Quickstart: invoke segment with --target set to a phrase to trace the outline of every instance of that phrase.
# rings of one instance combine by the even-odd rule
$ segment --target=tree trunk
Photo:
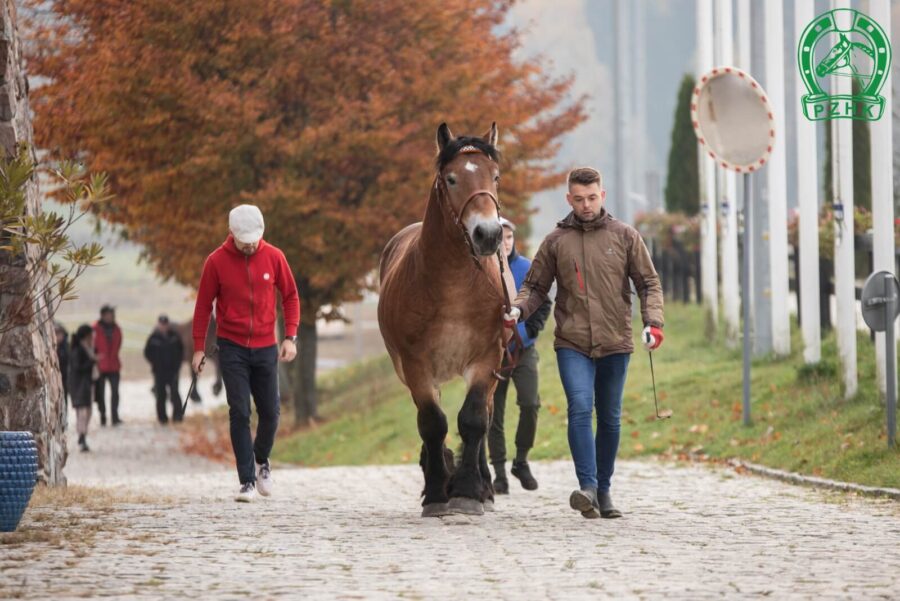
[[[64,484],[63,468],[67,457],[65,437],[66,413],[52,320],[44,304],[31,299],[35,307],[42,306],[27,320],[0,336],[0,430],[31,431],[34,435],[38,448],[39,480],[51,485]],[[0,76],[4,82],[0,90],[0,151],[9,157],[16,153],[18,144],[25,143],[34,160],[30,111],[25,76],[22,69],[14,0],[0,0],[0,28],[3,32],[3,41],[0,45]],[[0,314],[12,303],[20,303],[25,295],[36,288],[27,278],[28,270],[35,271],[33,253],[29,249],[24,256],[14,256],[0,250],[0,280],[2,287],[0,298]],[[36,177],[26,186],[27,212],[33,215],[42,212]],[[36,278],[46,278],[46,270],[36,269]]]
[[[314,419],[318,419],[316,383],[317,326],[313,318],[311,324],[301,320],[298,333],[298,357],[295,361],[291,379],[293,384],[295,424],[299,426],[307,425]]]

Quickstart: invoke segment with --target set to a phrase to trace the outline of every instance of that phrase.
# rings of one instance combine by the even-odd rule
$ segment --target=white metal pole
[[[751,63],[751,23],[752,17],[750,5],[750,0],[737,0],[737,37],[736,41],[737,51],[737,65],[742,69],[752,74]],[[752,269],[745,280],[742,275],[741,281],[747,283],[747,289],[742,291],[742,302],[748,304],[750,316],[754,315],[754,296],[753,292],[755,284],[754,275],[750,262],[742,261],[743,266]],[[742,188],[741,205],[741,215],[745,240],[749,240],[752,236],[752,222],[748,220],[747,203],[752,200],[748,197],[748,186],[744,184]],[[755,325],[751,319],[750,327],[742,331],[752,333]],[[742,311],[744,316],[748,316],[748,311]],[[745,242],[744,253],[748,247]]]
[[[800,279],[799,283],[801,310],[801,326],[804,345],[803,354],[805,362],[809,364],[820,362],[821,356],[821,343],[819,298],[820,280],[819,276],[818,193],[818,176],[816,123],[803,116],[799,110],[801,96],[807,93],[802,78],[796,77],[796,95],[793,100],[798,108],[796,120],[797,154],[797,176],[799,208],[799,265]],[[799,41],[803,31],[814,18],[814,0],[795,0],[795,40]]]
[[[646,136],[647,138],[647,108],[646,97],[647,79],[646,56],[646,38],[647,0],[632,0],[634,4],[633,21],[633,44],[634,48],[633,89],[634,106],[632,152],[629,158],[633,162],[631,187],[635,203],[634,209],[644,211],[650,210],[649,195],[646,182],[648,166]]]
[[[726,333],[726,339],[730,345],[737,345],[740,328],[740,292],[739,283],[736,174],[730,170],[718,168],[719,185],[718,206],[721,226],[722,288],[723,310]],[[730,0],[716,4],[716,65],[721,66],[734,66],[732,4]]]
[[[854,211],[853,178],[852,121],[844,118],[831,120],[832,134],[833,178],[835,214],[844,218],[835,220],[835,284],[836,318],[835,330],[839,357],[842,369],[845,397],[850,398],[856,394],[858,384],[857,377],[856,316],[854,248]],[[850,96],[852,92],[850,77],[832,77],[832,95]],[[851,26],[848,12],[837,14],[837,26],[847,31]],[[833,9],[850,9],[850,0],[833,0]]]
[[[630,163],[631,159],[630,138],[630,124],[631,112],[630,91],[631,81],[629,63],[630,40],[629,36],[629,0],[614,0],[615,28],[615,67],[616,79],[615,106],[616,116],[615,139],[615,156],[616,174],[613,202],[615,210],[614,216],[624,222],[629,224],[633,222],[631,208],[631,186]]]
[[[715,207],[716,192],[715,187],[715,162],[700,146],[698,141],[700,174],[701,238],[701,275],[704,305],[708,313],[710,330],[714,332],[718,323],[718,268],[717,245],[717,211]],[[697,0],[697,80],[713,68],[713,7],[712,0]]]
[[[786,165],[786,144],[784,84],[784,27],[782,0],[765,0],[765,54],[766,90],[774,115],[776,133],[774,147],[765,172],[768,182],[770,253],[769,258],[772,317],[772,329],[773,349],[777,355],[784,356],[790,354],[790,325],[788,305],[788,271]]]
[[[893,201],[894,193],[893,186],[892,111],[892,92],[891,69],[889,69],[887,79],[880,93],[885,99],[885,112],[881,119],[869,123],[871,135],[871,165],[873,228],[873,259],[874,271],[886,271],[895,274],[894,212]],[[869,0],[869,16],[884,29],[887,39],[891,37],[891,9],[889,0]],[[876,331],[876,364],[878,388],[882,393],[886,393],[886,372],[885,367],[886,349],[885,345],[886,333]]]
[[[752,214],[751,234],[753,239],[752,250],[753,334],[753,350],[755,356],[763,357],[773,353],[772,304],[770,258],[771,237],[769,230],[769,223],[768,178],[758,172],[752,186],[752,200],[754,204]],[[750,55],[751,72],[761,77],[760,84],[767,86],[765,67],[765,3],[761,0],[752,3],[750,32],[751,36]]]

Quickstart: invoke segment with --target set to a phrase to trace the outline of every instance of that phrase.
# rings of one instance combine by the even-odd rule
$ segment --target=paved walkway
[[[71,483],[124,488],[147,495],[166,494],[176,501],[122,505],[106,517],[112,527],[82,546],[52,550],[30,542],[8,553],[0,546],[0,597],[60,599],[85,597],[367,599],[599,599],[612,597],[657,599],[762,598],[900,599],[900,509],[896,503],[830,495],[722,470],[646,462],[621,462],[616,478],[616,499],[627,515],[621,520],[585,520],[566,507],[573,477],[568,462],[538,463],[534,469],[542,488],[533,494],[514,487],[513,494],[498,501],[497,512],[480,517],[457,516],[426,520],[419,517],[420,471],[414,466],[275,470],[276,496],[248,506],[231,501],[237,479],[230,469],[179,453],[177,432],[131,416],[123,428],[95,431],[91,455],[74,454],[68,472]]]

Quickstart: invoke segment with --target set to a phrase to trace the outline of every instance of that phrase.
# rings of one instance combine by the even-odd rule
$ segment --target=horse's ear
[[[437,130],[437,134],[436,139],[439,153],[453,140],[454,137],[447,124],[444,122],[440,124]]]
[[[484,134],[483,140],[492,146],[496,147],[498,140],[498,130],[496,122],[493,122],[491,127],[489,131]]]

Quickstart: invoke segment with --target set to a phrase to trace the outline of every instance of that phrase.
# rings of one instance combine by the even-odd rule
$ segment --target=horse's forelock
[[[471,152],[476,151],[482,153],[495,162],[499,162],[500,156],[499,150],[494,146],[490,144],[480,137],[459,137],[452,140],[443,147],[436,157],[436,167],[439,172],[443,170],[452,160],[462,152]]]

